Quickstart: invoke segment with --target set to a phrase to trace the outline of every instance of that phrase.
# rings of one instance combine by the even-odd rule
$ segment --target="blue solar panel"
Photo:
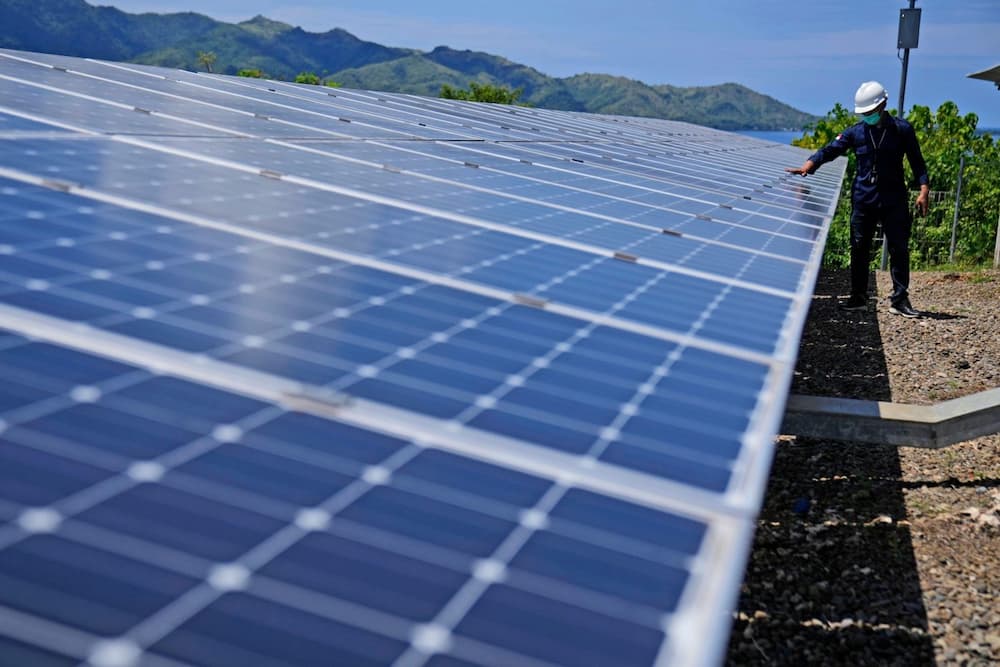
[[[832,172],[803,183],[785,178],[782,167],[802,161],[802,151],[675,122],[567,113],[243,79],[0,50],[0,390],[0,662],[16,664],[165,665],[628,665],[711,664],[722,656],[799,338],[840,181]]]

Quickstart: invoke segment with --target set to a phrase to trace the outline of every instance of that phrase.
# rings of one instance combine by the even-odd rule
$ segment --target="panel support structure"
[[[927,406],[829,397],[794,395],[789,397],[781,430],[783,434],[844,441],[928,448],[940,448],[981,436],[1000,432],[1000,387],[968,396]]]

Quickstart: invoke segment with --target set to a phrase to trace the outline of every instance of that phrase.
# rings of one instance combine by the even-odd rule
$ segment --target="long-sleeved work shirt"
[[[857,160],[857,169],[852,188],[852,203],[856,205],[874,205],[884,201],[898,202],[900,198],[906,199],[907,189],[904,176],[903,155],[907,157],[915,178],[920,185],[929,185],[929,175],[913,127],[905,120],[885,114],[879,124],[872,126],[860,122],[846,129],[831,142],[814,153],[809,159],[816,167],[843,155],[849,150],[854,150]]]

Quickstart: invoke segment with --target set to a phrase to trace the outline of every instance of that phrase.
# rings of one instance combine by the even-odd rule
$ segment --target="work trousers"
[[[890,299],[894,305],[907,297],[909,282],[909,243],[912,221],[906,196],[874,204],[854,204],[851,220],[851,291],[854,296],[867,297],[872,242],[877,224],[881,222],[888,248],[890,273],[893,289]]]

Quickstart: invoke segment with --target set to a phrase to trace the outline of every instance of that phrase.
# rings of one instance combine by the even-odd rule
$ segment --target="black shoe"
[[[901,315],[910,318],[916,318],[920,316],[920,311],[914,310],[909,301],[905,296],[904,298],[896,302],[891,305],[889,311],[894,314]]]
[[[841,310],[850,311],[855,311],[867,309],[867,299],[865,296],[857,295],[852,295],[846,302],[842,302],[839,306]]]

